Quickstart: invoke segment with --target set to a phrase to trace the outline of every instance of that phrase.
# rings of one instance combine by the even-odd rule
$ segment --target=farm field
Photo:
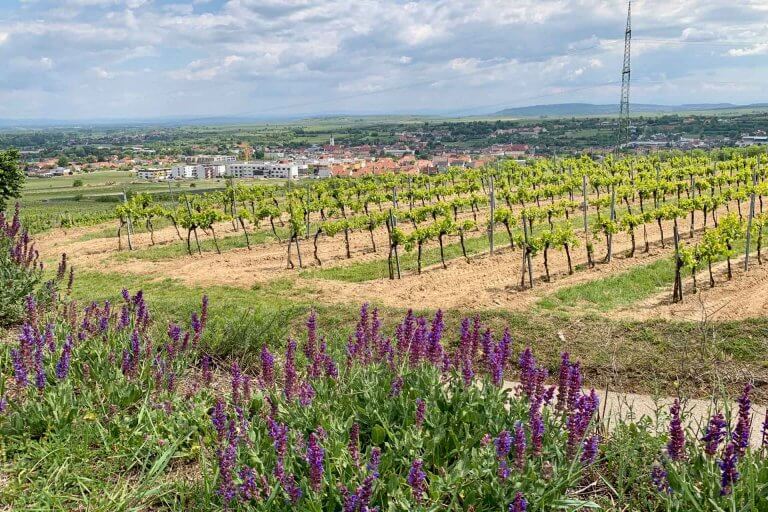
[[[768,397],[768,262],[761,262],[767,160],[735,153],[723,161],[695,155],[596,163],[583,159],[545,160],[526,166],[508,162],[480,170],[454,170],[432,177],[387,176],[286,185],[242,182],[169,198],[136,189],[127,203],[113,203],[104,220],[41,229],[33,238],[56,298],[18,305],[25,326],[5,333],[12,349],[3,364],[9,370],[0,393],[12,415],[1,431],[13,448],[0,468],[0,502],[22,507],[110,510],[312,509],[363,510],[355,500],[385,504],[388,510],[497,510],[499,503],[536,510],[624,510],[689,510],[704,502],[759,510],[764,501],[763,401]],[[737,449],[741,484],[723,495],[721,468],[700,439],[716,409],[735,425],[732,441],[713,444],[719,458]],[[27,188],[20,209],[40,204],[66,190]],[[13,221],[5,220],[0,241],[23,247]],[[83,482],[48,476],[65,466]],[[95,179],[92,190],[113,187]],[[49,338],[55,349],[36,347]]]

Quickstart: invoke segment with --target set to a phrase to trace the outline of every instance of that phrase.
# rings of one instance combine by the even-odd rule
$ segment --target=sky
[[[569,102],[618,103],[627,5],[619,0],[174,0],[0,0],[0,119],[94,119],[233,116],[274,118],[303,115],[435,113],[460,116],[493,112],[508,107]],[[768,102],[768,0],[637,0],[633,1],[632,102],[668,104],[729,102],[739,104]]]

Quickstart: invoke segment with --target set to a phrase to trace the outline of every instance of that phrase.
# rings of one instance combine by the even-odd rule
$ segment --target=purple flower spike
[[[708,455],[713,456],[717,453],[720,443],[724,440],[727,433],[727,424],[722,412],[712,416],[705,431],[705,433],[701,440],[705,445],[705,451]]]
[[[261,361],[261,374],[263,381],[263,385],[266,387],[270,387],[274,385],[275,378],[274,377],[274,356],[269,351],[266,345],[263,345],[261,351],[260,357]]]
[[[508,512],[527,512],[527,501],[524,497],[522,493],[517,492],[513,501],[508,508]]]
[[[593,435],[584,442],[584,445],[581,458],[582,465],[591,465],[595,460],[597,456],[599,448],[600,437],[597,435]]]
[[[11,349],[10,353],[16,382],[20,386],[25,388],[28,384],[28,372],[22,357],[21,353],[15,349]]]
[[[685,456],[684,450],[685,444],[685,438],[680,415],[680,404],[678,399],[676,399],[670,409],[671,419],[669,429],[670,438],[667,445],[667,453],[672,461],[682,460]]]
[[[668,476],[667,472],[661,464],[655,463],[653,466],[651,473],[651,480],[654,486],[660,493],[671,494],[671,488],[669,485]]]
[[[557,411],[565,411],[568,402],[569,382],[571,367],[568,351],[561,354],[561,362],[558,377],[557,397],[556,408]]]
[[[525,465],[526,443],[526,438],[522,423],[518,421],[515,426],[514,442],[515,452],[515,466],[520,471],[524,470]]]
[[[718,464],[722,472],[721,485],[721,496],[730,495],[733,490],[733,486],[738,480],[740,475],[736,468],[738,457],[738,452],[739,448],[734,440],[727,444],[722,460]]]
[[[310,477],[310,481],[313,488],[317,493],[322,489],[323,467],[325,450],[320,446],[318,437],[316,433],[311,433],[309,437],[309,441],[307,449],[307,461],[309,465]]]
[[[71,335],[68,335],[63,347],[62,350],[61,356],[56,365],[55,372],[58,379],[62,380],[66,378],[69,372],[71,361],[72,349],[73,343]]]
[[[423,468],[423,461],[419,459],[415,459],[412,464],[407,479],[407,484],[411,487],[414,500],[418,503],[422,502],[427,489],[426,479],[426,475],[422,468]]]
[[[359,443],[360,427],[358,423],[354,423],[350,429],[348,447],[348,451],[350,455],[356,466],[360,467],[360,456]]]
[[[381,456],[381,451],[379,447],[374,447],[371,451],[370,459],[367,465],[367,468],[370,473],[377,478],[379,477],[378,469],[380,464]]]
[[[416,399],[416,407],[415,422],[416,426],[420,428],[423,424],[425,418],[426,408],[426,402],[422,399]]]
[[[750,394],[753,388],[752,383],[746,383],[742,394],[738,401],[739,405],[738,420],[736,427],[733,433],[733,440],[736,445],[738,457],[743,456],[750,442],[751,424],[751,403]]]

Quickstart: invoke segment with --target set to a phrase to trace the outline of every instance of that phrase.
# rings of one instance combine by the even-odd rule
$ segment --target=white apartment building
[[[230,163],[226,165],[225,175],[229,177],[238,178],[268,178],[297,179],[299,174],[298,165],[294,163],[266,162],[259,161],[254,161],[250,162],[240,162]]]
[[[224,176],[226,171],[226,164],[199,164],[195,165],[183,164],[172,167],[169,178],[176,179],[214,179]]]
[[[191,179],[196,178],[196,165],[177,165],[172,168],[170,178],[175,179]]]
[[[195,155],[193,156],[188,156],[184,157],[184,161],[189,164],[224,164],[236,161],[236,156],[232,155]]]
[[[166,179],[172,174],[172,169],[164,168],[146,168],[137,170],[137,176],[139,179],[156,180]]]

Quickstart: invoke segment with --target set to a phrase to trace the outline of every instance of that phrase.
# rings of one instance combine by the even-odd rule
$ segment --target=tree
[[[7,205],[8,199],[21,197],[20,196],[25,177],[20,165],[20,154],[18,150],[14,149],[10,149],[5,151],[0,151],[0,211],[4,211]]]

